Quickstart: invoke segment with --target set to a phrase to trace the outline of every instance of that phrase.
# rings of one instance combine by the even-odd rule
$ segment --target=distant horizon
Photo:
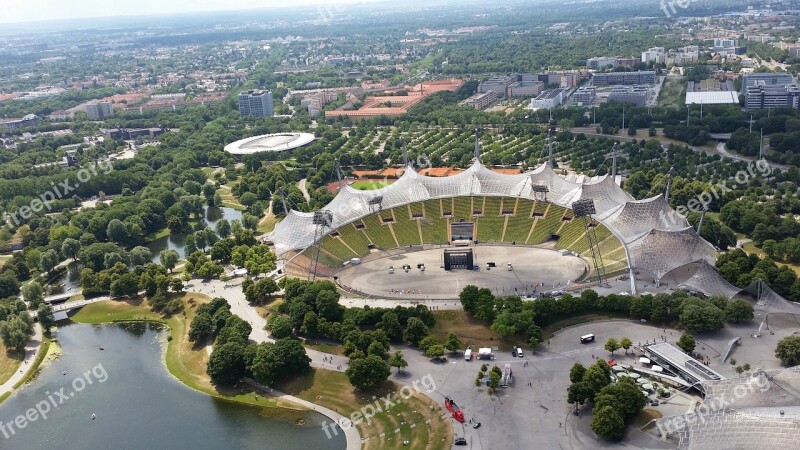
[[[168,2],[161,0],[146,0],[110,2],[98,0],[74,0],[70,2],[59,0],[41,0],[37,2],[25,2],[21,0],[10,0],[5,9],[5,14],[0,17],[0,24],[12,25],[40,24],[45,22],[74,21],[110,18],[141,17],[161,15],[176,15],[190,13],[232,12],[254,10],[305,8],[317,6],[328,8],[345,8],[349,5],[384,2],[389,0],[293,0],[290,4],[277,0],[230,0],[223,2],[216,0],[172,0]]]

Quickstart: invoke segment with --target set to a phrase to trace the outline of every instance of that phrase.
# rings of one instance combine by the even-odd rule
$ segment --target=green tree
[[[390,374],[389,366],[379,357],[371,355],[363,358],[356,359],[351,361],[349,366],[345,372],[351,384],[358,389],[363,391],[373,389],[388,378]]]
[[[121,220],[117,219],[113,219],[108,223],[107,230],[107,235],[108,239],[116,243],[122,244],[126,243],[129,239],[129,232],[125,224]]]
[[[37,308],[44,300],[44,291],[42,286],[39,282],[35,281],[30,281],[21,287],[21,292],[24,300],[30,304],[33,308]]]
[[[246,346],[238,342],[230,342],[217,346],[215,346],[210,356],[207,368],[207,372],[215,384],[223,386],[229,386],[234,384],[240,380],[247,372],[244,355]]]
[[[268,323],[268,327],[272,335],[277,339],[279,339],[291,336],[293,331],[293,327],[292,320],[288,316],[282,315],[273,315]]]
[[[447,350],[453,353],[457,352],[463,345],[461,341],[455,333],[449,331],[446,342],[444,346]]]
[[[609,406],[605,406],[593,412],[593,416],[591,424],[591,429],[600,437],[611,440],[617,440],[622,438],[625,428],[625,424],[623,419],[619,413],[613,408]]]
[[[397,314],[393,311],[386,311],[382,316],[379,328],[383,330],[391,341],[397,341],[403,338],[403,330]]]
[[[569,387],[568,390],[568,403],[576,405],[574,406],[577,411],[578,406],[583,404],[590,398],[592,394],[591,390],[586,383],[581,381],[577,382],[573,382]]]
[[[222,239],[226,239],[231,233],[231,226],[229,220],[222,218],[217,224],[215,228],[217,233]]]
[[[201,312],[196,314],[191,323],[188,335],[190,341],[195,342],[201,341],[209,337],[214,333],[215,327],[212,317],[209,313]]]
[[[54,250],[50,249],[42,252],[40,260],[41,269],[46,273],[50,272],[58,265],[59,261],[58,255]]]
[[[625,350],[625,354],[627,355],[627,351],[632,347],[632,342],[629,338],[625,337],[623,337],[620,342],[620,346]]]
[[[408,319],[405,332],[404,333],[404,337],[406,341],[414,345],[418,345],[421,340],[429,334],[429,329],[422,320],[416,317],[412,317]]]
[[[432,335],[428,335],[421,340],[418,345],[420,349],[424,352],[426,352],[430,347],[435,345],[439,345],[439,343],[437,339],[433,336]]]
[[[404,358],[402,351],[397,350],[389,359],[388,363],[390,367],[397,367],[399,372],[403,370],[404,368],[408,366],[407,362]]]
[[[130,261],[133,266],[144,266],[151,263],[152,257],[152,252],[149,248],[141,246],[135,246],[130,252]]]
[[[680,348],[688,354],[691,354],[694,350],[696,346],[696,342],[693,336],[687,333],[683,333],[679,339],[676,344]]]
[[[39,305],[37,312],[37,318],[45,334],[49,334],[49,330],[55,325],[55,321],[52,308],[51,306],[43,303]]]
[[[377,356],[384,360],[386,352],[386,347],[378,341],[373,341],[368,347],[367,351],[367,355],[372,355]]]
[[[70,238],[66,238],[62,243],[61,249],[61,253],[66,257],[71,258],[75,261],[76,260],[81,247],[80,241]]]
[[[790,335],[780,340],[775,351],[775,356],[782,361],[783,364],[787,366],[794,366],[800,364],[800,336],[796,335]]]
[[[582,365],[577,362],[573,364],[570,370],[570,374],[569,376],[571,383],[578,383],[582,381],[584,376],[586,372],[586,368]],[[569,402],[572,403],[574,402]]]
[[[165,249],[161,251],[159,255],[160,257],[161,265],[167,269],[168,269],[171,273],[177,264],[179,257],[178,253],[174,250]]]
[[[435,344],[437,345],[432,345],[425,350],[425,355],[431,358],[440,358],[444,356],[445,350],[444,346],[440,344]]]
[[[604,347],[606,350],[610,352],[613,357],[614,351],[615,351],[619,349],[621,347],[619,341],[616,340],[618,339],[613,338],[609,338],[606,343]]]
[[[743,299],[730,300],[726,306],[724,312],[727,321],[737,323],[752,320],[754,316],[754,309],[751,303]]]

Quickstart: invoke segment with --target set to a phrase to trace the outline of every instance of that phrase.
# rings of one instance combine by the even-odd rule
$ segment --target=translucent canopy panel
[[[770,313],[776,313],[781,312],[795,314],[800,314],[800,304],[787,300],[770,288],[764,281],[759,279],[753,282],[746,288],[740,292],[746,293],[757,300],[755,308],[766,311]]]
[[[632,268],[650,273],[657,281],[672,270],[690,263],[703,259],[712,264],[716,259],[716,249],[710,244],[701,238],[693,228],[688,227],[678,231],[659,230],[654,229],[629,245]]]
[[[604,224],[618,233],[627,244],[635,240],[655,229],[675,231],[688,227],[688,223],[685,218],[676,213],[669,205],[662,194],[651,198],[637,201],[633,200],[629,201],[619,210],[604,218]]]
[[[699,269],[687,280],[679,286],[680,288],[697,291],[709,296],[723,296],[730,299],[739,293],[741,290],[724,279],[710,263],[705,260],[701,260]]]
[[[605,176],[599,180],[587,183],[581,187],[580,199],[593,199],[597,213],[596,217],[604,217],[614,212],[627,203],[635,199],[620,187],[614,183],[613,179],[609,176]]]

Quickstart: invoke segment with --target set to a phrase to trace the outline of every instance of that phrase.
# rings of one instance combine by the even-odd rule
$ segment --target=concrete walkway
[[[304,178],[299,181],[298,186],[299,189],[307,203],[310,201],[310,196],[306,186],[307,182],[307,178]]]
[[[0,396],[13,391],[16,384],[26,375],[42,348],[43,335],[41,326],[36,322],[34,325],[34,334],[32,338],[26,346],[24,360],[19,369],[10,379],[0,386]]]

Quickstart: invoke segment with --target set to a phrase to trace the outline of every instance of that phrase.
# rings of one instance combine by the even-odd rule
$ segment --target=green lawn
[[[363,190],[374,190],[382,188],[394,183],[395,180],[391,179],[385,180],[362,180],[356,181],[351,185],[354,189]]]
[[[22,355],[15,353],[9,353],[1,340],[0,343],[0,384],[5,383],[19,368],[23,359]]]
[[[443,418],[442,406],[436,404],[426,397],[416,393],[406,400],[396,395],[401,386],[391,382],[386,382],[374,392],[364,393],[354,390],[344,373],[317,369],[313,369],[304,377],[276,386],[282,391],[336,411],[347,417],[369,404],[373,403],[373,396],[382,397],[388,394],[400,400],[390,411],[376,414],[368,425],[365,420],[357,425],[361,438],[369,438],[363,445],[364,450],[398,450],[402,449],[421,450],[451,449],[453,434],[448,414]],[[410,445],[402,445],[405,440],[409,441]],[[431,424],[425,424],[428,419]]]
[[[12,259],[12,255],[0,255],[0,267],[1,267],[7,262]]]
[[[671,106],[685,109],[686,86],[687,84],[683,77],[666,81],[662,89],[658,101],[660,107],[669,107]]]

